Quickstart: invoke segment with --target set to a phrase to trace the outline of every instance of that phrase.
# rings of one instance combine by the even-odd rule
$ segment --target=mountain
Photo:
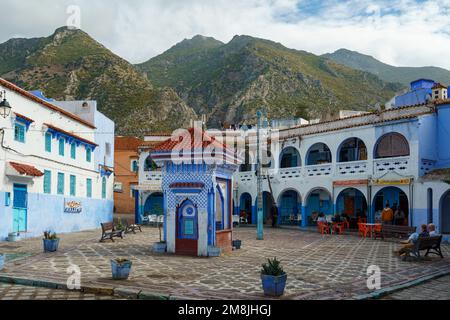
[[[414,80],[422,78],[427,78],[435,80],[435,81],[450,85],[450,71],[442,68],[434,67],[397,67],[389,65],[379,61],[371,56],[352,51],[345,49],[340,49],[333,53],[329,53],[322,56],[323,57],[354,69],[366,71],[376,75],[381,79],[388,82],[396,82],[407,86]]]
[[[97,99],[100,110],[116,122],[116,127],[119,134],[134,134],[138,135],[145,131],[174,129],[189,124],[189,120],[197,116],[195,112],[184,103],[172,88],[156,87],[130,63],[114,54],[81,30],[72,30],[64,27],[56,30],[54,34],[48,37],[29,39],[12,39],[0,45],[0,76],[28,90],[42,90],[46,96],[59,100],[74,99],[81,100]]]
[[[290,49],[272,41],[245,36],[235,36],[229,43],[224,44],[212,38],[197,36],[192,39],[183,41],[162,54],[135,67],[146,73],[151,82],[157,87],[172,87],[181,98],[199,114],[207,114],[209,126],[220,126],[221,122],[234,123],[244,121],[254,122],[256,110],[265,105],[270,118],[283,118],[296,117],[313,118],[317,117],[328,118],[336,114],[341,109],[367,110],[392,98],[401,85],[383,82],[373,74],[350,68],[307,52]]]

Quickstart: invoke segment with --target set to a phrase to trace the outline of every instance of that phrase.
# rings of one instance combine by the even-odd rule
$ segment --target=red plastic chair
[[[341,223],[335,223],[333,226],[333,232],[340,234],[344,234],[343,233],[345,229],[345,223],[343,222]]]
[[[358,223],[358,232],[359,236],[366,238],[369,231],[367,227],[364,223]]]
[[[319,232],[322,234],[329,234],[330,232],[330,230],[328,224],[324,222],[318,222],[317,224]]]

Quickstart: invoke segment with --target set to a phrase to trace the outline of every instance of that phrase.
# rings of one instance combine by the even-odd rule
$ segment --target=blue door
[[[25,185],[14,184],[13,193],[13,232],[23,232],[27,230],[27,186]]]

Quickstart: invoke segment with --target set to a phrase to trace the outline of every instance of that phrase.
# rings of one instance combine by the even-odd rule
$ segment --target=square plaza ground
[[[353,299],[370,292],[366,285],[368,266],[375,265],[381,269],[381,279],[383,288],[399,285],[425,277],[450,273],[450,245],[443,245],[444,260],[436,257],[417,262],[405,262],[394,255],[393,251],[399,247],[398,241],[385,241],[360,238],[354,235],[321,235],[315,232],[286,229],[265,229],[265,241],[256,241],[256,228],[237,228],[234,232],[234,238],[243,240],[243,248],[217,258],[202,258],[155,254],[151,252],[151,245],[159,240],[159,233],[156,228],[145,227],[142,233],[126,235],[125,239],[112,242],[99,243],[100,230],[62,235],[60,249],[57,253],[42,253],[42,239],[32,239],[14,243],[0,243],[0,252],[7,254],[7,263],[0,275],[22,278],[51,281],[64,284],[68,279],[67,268],[73,264],[79,266],[82,274],[82,285],[135,289],[166,295],[195,299],[263,299],[259,272],[266,259],[276,257],[281,260],[285,270],[289,275],[284,299]],[[110,259],[115,257],[126,257],[133,261],[132,273],[128,281],[112,281],[111,276]]]

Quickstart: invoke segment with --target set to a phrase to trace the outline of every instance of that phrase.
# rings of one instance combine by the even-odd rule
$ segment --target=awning
[[[6,171],[6,175],[10,176],[29,177],[40,177],[44,175],[45,174],[33,166],[19,163],[15,162],[8,162],[7,168]]]

